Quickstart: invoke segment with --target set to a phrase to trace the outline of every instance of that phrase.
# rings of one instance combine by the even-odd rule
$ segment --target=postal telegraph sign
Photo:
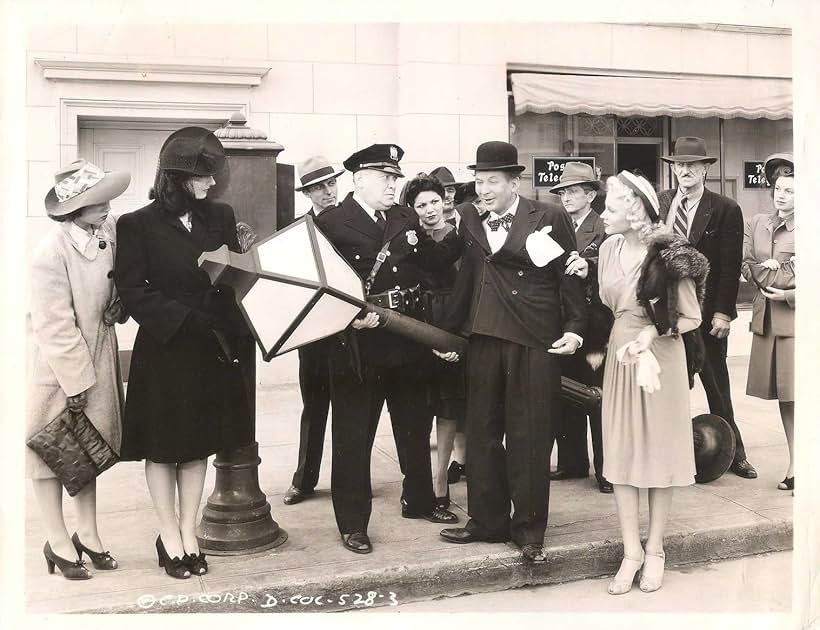
[[[764,160],[744,160],[744,180],[743,189],[762,189],[770,187],[765,177],[764,164]]]
[[[548,188],[557,185],[567,162],[581,162],[589,165],[595,170],[595,157],[537,156],[535,156],[532,159],[533,188]]]

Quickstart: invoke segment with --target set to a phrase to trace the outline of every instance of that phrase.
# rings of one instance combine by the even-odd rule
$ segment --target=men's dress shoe
[[[753,479],[758,477],[757,471],[755,469],[746,459],[742,459],[733,463],[730,469],[733,473],[741,477],[749,479]]]
[[[313,490],[309,491],[304,491],[292,485],[286,492],[283,497],[284,504],[291,505],[299,503],[308,498],[308,496],[313,494]]]
[[[557,469],[556,471],[550,473],[550,480],[555,481],[560,481],[570,479],[579,479],[586,478],[590,475],[588,471],[582,472],[577,472],[569,471],[561,469]]]
[[[447,478],[448,484],[452,484],[456,483],[460,480],[462,476],[466,476],[466,472],[465,465],[459,463],[455,461],[452,461],[448,469],[447,474]]]
[[[544,563],[547,560],[544,554],[542,545],[535,543],[529,543],[521,546],[522,554],[522,559],[526,562],[536,564]]]
[[[343,546],[354,553],[363,554],[367,554],[372,552],[372,545],[367,534],[363,532],[357,532],[349,534],[342,534]]]
[[[449,542],[460,544],[464,544],[478,542],[489,542],[493,543],[502,542],[509,542],[510,536],[484,536],[471,531],[466,528],[450,528],[441,530],[440,535]]]
[[[613,493],[614,491],[613,486],[605,477],[601,477],[597,479],[598,486],[601,493]]]
[[[404,501],[402,501],[401,510],[401,514],[403,518],[412,519],[424,519],[433,523],[450,524],[458,522],[458,517],[453,513],[436,505],[430,513],[420,513],[411,510]]]

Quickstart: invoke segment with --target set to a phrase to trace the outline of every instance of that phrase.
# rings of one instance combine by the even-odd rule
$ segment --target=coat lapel
[[[597,215],[594,211],[590,211],[587,216],[579,227],[576,233],[577,251],[582,252],[596,239],[595,224]]]
[[[409,217],[405,210],[400,206],[395,206],[386,212],[386,225],[383,237],[383,243],[389,242],[407,227],[408,223]]]
[[[352,197],[352,192],[344,202],[351,204],[354,211],[351,213],[351,217],[346,220],[345,224],[349,227],[375,240],[382,241],[383,236],[382,232],[368,214]]]
[[[539,218],[537,213],[529,200],[519,196],[519,204],[507,237],[503,245],[491,258],[496,259],[512,256],[516,254],[524,248],[526,239],[532,232]]]
[[[712,203],[713,199],[713,193],[704,187],[704,191],[695,213],[689,233],[689,240],[691,244],[696,246],[702,237],[709,223],[714,210]]]
[[[461,227],[466,229],[470,234],[484,249],[489,254],[491,250],[484,228],[482,220],[474,206],[470,203],[469,206],[460,211],[461,217]]]

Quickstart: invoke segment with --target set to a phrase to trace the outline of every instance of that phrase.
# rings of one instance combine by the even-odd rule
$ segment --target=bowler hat
[[[337,177],[344,173],[344,169],[336,171],[324,156],[318,155],[310,157],[298,165],[298,169],[301,185],[295,188],[296,191],[301,191],[309,187],[327,180],[333,178]]]
[[[695,480],[699,483],[707,483],[718,478],[728,470],[734,459],[736,443],[734,433],[725,419],[715,414],[701,414],[692,419],[696,471]]]
[[[431,177],[435,177],[444,187],[456,186],[457,183],[451,171],[443,165],[432,170],[429,174]]]
[[[526,167],[522,165],[518,164],[518,152],[516,147],[509,143],[501,141],[487,141],[478,146],[476,153],[476,164],[468,165],[467,168],[474,171],[512,171],[518,173],[522,172]]]
[[[782,153],[776,153],[766,158],[764,165],[764,170],[766,178],[770,185],[774,186],[775,182],[771,180],[775,170],[782,166],[788,167],[793,175],[794,169],[793,154],[790,152],[784,152]]]
[[[360,170],[367,169],[374,170],[402,177],[404,176],[399,166],[399,162],[405,153],[402,148],[394,144],[373,144],[366,148],[356,152],[346,159],[343,164],[346,169],[354,173]]]
[[[567,162],[561,175],[558,184],[550,188],[548,192],[554,192],[560,189],[575,185],[585,184],[584,183],[593,185],[597,191],[601,189],[602,183],[595,175],[594,169],[590,165],[580,162]]]
[[[56,217],[68,214],[84,207],[107,202],[121,195],[129,186],[132,176],[126,171],[105,171],[83,159],[80,159],[56,171],[54,176],[55,186],[48,191],[44,201],[46,210],[49,216]]]
[[[680,162],[691,162],[702,161],[708,163],[714,163],[718,158],[707,155],[706,143],[704,139],[697,137],[678,137],[675,142],[673,155],[669,156],[662,156],[661,159],[669,163]]]
[[[172,170],[185,172],[197,176],[215,175],[222,167],[225,159],[224,149],[218,138],[209,130],[199,127],[186,127],[175,132],[166,140],[160,152],[159,163],[159,170]]]

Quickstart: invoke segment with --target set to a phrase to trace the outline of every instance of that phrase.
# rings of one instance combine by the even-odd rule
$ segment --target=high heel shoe
[[[639,559],[634,559],[624,556],[619,569],[617,573],[610,582],[607,590],[609,594],[614,595],[625,594],[631,590],[635,580],[636,575],[643,565],[645,557],[643,550]]]
[[[163,567],[169,576],[179,579],[186,579],[191,577],[191,573],[184,561],[178,557],[170,558],[165,549],[159,534],[156,540],[156,547],[159,567]]]
[[[102,570],[112,570],[118,568],[118,563],[111,555],[109,551],[95,552],[83,545],[79,539],[78,535],[75,531],[71,539],[81,560],[84,552],[89,557],[95,569]]]
[[[783,481],[778,484],[777,488],[780,490],[794,490],[794,483],[795,479],[793,475],[790,477],[786,477]]]
[[[656,591],[662,587],[665,564],[665,552],[655,553],[646,551],[644,567],[641,573],[639,586],[641,591],[647,593]]]
[[[201,550],[199,554],[184,554],[183,561],[190,571],[192,575],[205,575],[208,571],[208,565],[205,554]]]
[[[66,579],[73,580],[86,580],[92,577],[88,570],[84,567],[84,563],[80,558],[76,561],[70,561],[55,554],[52,549],[49,542],[45,542],[43,551],[47,564],[47,569],[49,574],[53,574],[55,566],[59,568],[62,574]]]

